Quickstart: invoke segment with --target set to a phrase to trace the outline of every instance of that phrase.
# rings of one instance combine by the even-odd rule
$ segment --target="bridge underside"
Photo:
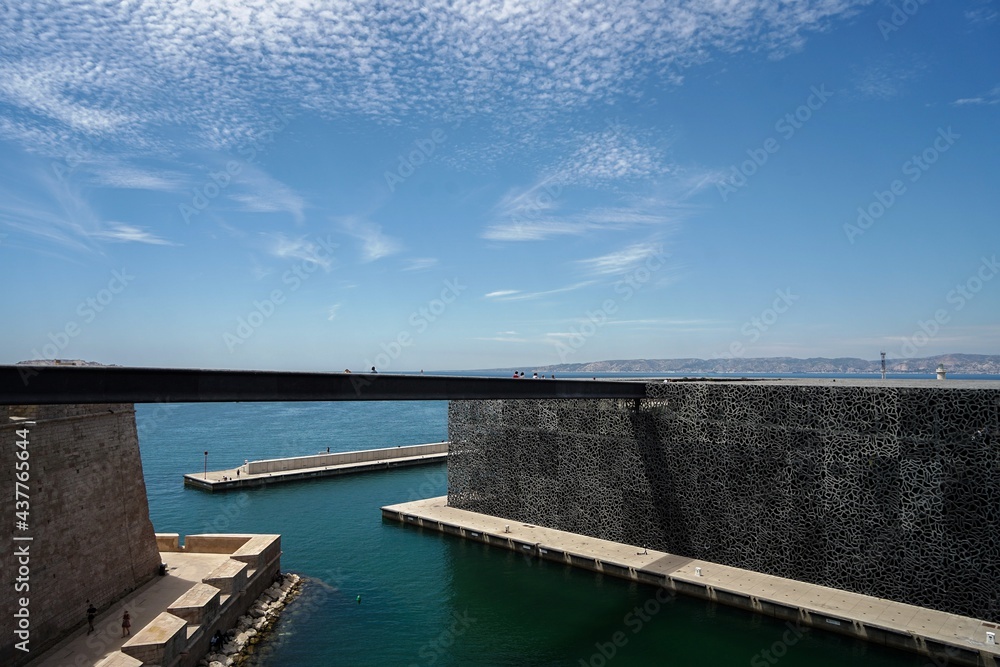
[[[644,383],[600,380],[537,380],[455,376],[296,372],[122,367],[116,366],[0,365],[0,405],[188,402],[336,401],[382,400],[438,400],[592,398],[644,398]]]

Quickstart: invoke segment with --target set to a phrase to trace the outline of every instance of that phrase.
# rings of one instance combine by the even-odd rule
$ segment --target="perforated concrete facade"
[[[650,383],[643,401],[591,400],[453,401],[449,409],[449,504],[455,507],[569,531],[990,620],[1000,620],[1000,384],[828,382],[728,382]]]

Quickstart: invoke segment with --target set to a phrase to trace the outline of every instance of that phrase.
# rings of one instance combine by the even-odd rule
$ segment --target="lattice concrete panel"
[[[644,400],[539,400],[453,401],[449,408],[449,504],[459,508],[608,539],[994,621],[1000,620],[1000,389],[769,385],[748,383],[650,383]]]

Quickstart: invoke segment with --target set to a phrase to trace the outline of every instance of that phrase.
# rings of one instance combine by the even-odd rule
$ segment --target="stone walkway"
[[[121,619],[124,611],[128,609],[131,619],[131,632],[133,636],[143,627],[163,612],[176,600],[220,565],[230,559],[230,554],[217,554],[162,552],[160,561],[167,564],[167,576],[157,577],[100,613],[94,621],[95,632],[88,634],[86,625],[59,644],[31,661],[28,667],[84,667],[93,665],[109,655],[120,650],[122,645],[131,637],[122,637]],[[86,619],[85,609],[80,609],[80,617]]]

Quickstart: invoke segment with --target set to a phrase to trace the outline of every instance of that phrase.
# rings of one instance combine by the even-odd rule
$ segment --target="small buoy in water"
[[[358,595],[357,598],[357,603],[360,604],[361,602],[361,595]]]

